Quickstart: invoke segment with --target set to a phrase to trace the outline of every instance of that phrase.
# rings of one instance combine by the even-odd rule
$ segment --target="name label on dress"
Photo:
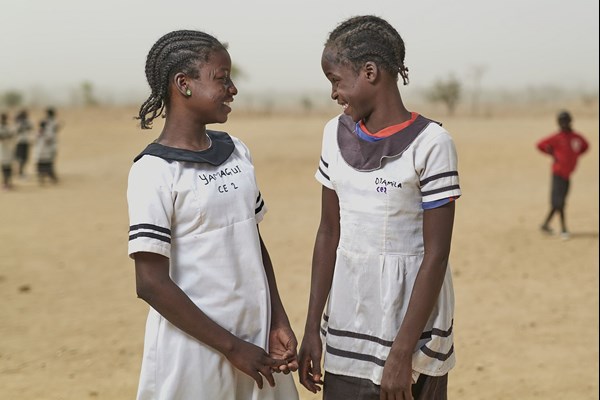
[[[376,179],[375,177],[375,183],[376,191],[379,193],[387,193],[387,191],[388,187],[395,188],[402,188],[402,186],[401,182],[386,179],[377,177]]]
[[[242,171],[238,164],[232,168],[227,167],[220,170],[214,173],[208,174],[202,174],[198,177],[203,181],[206,186],[213,181],[216,181],[217,178],[221,178],[227,176],[235,175],[241,173]]]

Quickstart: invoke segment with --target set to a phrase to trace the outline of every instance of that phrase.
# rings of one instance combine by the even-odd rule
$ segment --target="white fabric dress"
[[[423,204],[460,196],[455,148],[449,134],[438,124],[419,116],[413,124],[393,135],[376,143],[365,142],[354,133],[354,123],[345,115],[330,120],[324,130],[322,155],[316,179],[325,186],[335,191],[339,199],[341,231],[332,286],[323,320],[322,333],[325,337],[324,369],[328,372],[371,380],[380,385],[385,361],[407,310],[414,282],[424,255],[422,223],[423,215]],[[448,372],[455,363],[452,333],[454,302],[451,274],[449,266],[439,297],[413,355],[413,371],[432,376],[441,376]]]
[[[152,144],[137,158],[130,171],[127,193],[130,219],[129,255],[139,252],[153,252],[170,258],[170,277],[207,316],[238,337],[268,350],[268,337],[270,322],[270,300],[268,284],[262,260],[257,225],[262,219],[266,209],[256,183],[253,165],[247,148],[240,140],[221,132],[209,131],[213,146],[205,152],[193,152]],[[172,399],[192,400],[253,400],[298,399],[292,375],[274,374],[277,386],[272,389],[266,381],[262,390],[258,389],[254,380],[232,366],[224,356],[178,329],[150,307],[147,322],[142,366],[137,399],[143,400]]]

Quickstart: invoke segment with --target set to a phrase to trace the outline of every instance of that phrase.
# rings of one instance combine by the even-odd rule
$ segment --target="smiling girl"
[[[150,128],[154,118],[166,112],[166,120],[160,136],[136,157],[130,171],[127,192],[130,222],[128,251],[135,264],[137,294],[151,306],[147,321],[138,399],[222,399],[251,400],[297,399],[297,394],[290,372],[297,369],[296,340],[278,293],[271,261],[257,227],[267,210],[257,185],[249,150],[240,140],[226,133],[207,129],[208,124],[227,122],[231,104],[238,91],[231,79],[231,59],[224,45],[206,33],[188,30],[171,32],[159,39],[150,50],[146,64],[146,75],[152,94],[142,105],[138,116],[142,128]]]
[[[325,125],[320,163],[315,178],[323,185],[321,219],[314,247],[310,298],[304,336],[300,351],[300,381],[310,391],[317,392],[323,382],[321,369],[322,341],[325,340],[324,374],[324,400],[390,400],[411,398],[434,400],[446,398],[447,374],[454,364],[453,329],[454,302],[451,275],[448,263],[454,216],[455,199],[460,196],[455,148],[451,137],[441,125],[407,109],[403,104],[397,83],[399,75],[404,84],[408,84],[408,70],[404,64],[405,52],[404,41],[389,23],[375,16],[360,16],[348,19],[336,27],[326,42],[321,61],[323,72],[331,84],[331,97],[342,107],[343,113]]]

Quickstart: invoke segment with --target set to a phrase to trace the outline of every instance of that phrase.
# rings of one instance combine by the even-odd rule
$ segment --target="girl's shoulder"
[[[143,152],[135,158],[133,163],[130,168],[130,173],[135,174],[149,174],[162,175],[170,172],[174,167],[173,162],[162,157],[151,154],[147,154]]]
[[[430,123],[426,125],[419,137],[421,143],[438,143],[453,142],[451,134],[445,129],[441,123],[436,121],[432,120],[426,118]]]

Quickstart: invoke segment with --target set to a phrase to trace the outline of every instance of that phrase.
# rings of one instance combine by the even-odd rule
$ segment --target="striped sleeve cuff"
[[[315,178],[323,185],[330,189],[334,189],[330,179],[328,166],[329,168],[329,163],[327,163],[321,156],[318,169],[315,174]]]
[[[427,204],[435,206],[430,208],[435,208],[436,201],[452,198],[457,198],[461,196],[461,191],[459,183],[458,171],[449,171],[427,177],[420,181],[423,207],[424,209]],[[438,206],[445,204],[445,203],[437,205]]]
[[[147,223],[140,223],[142,224],[131,225],[129,229],[129,235],[128,252],[129,256],[133,258],[133,254],[139,252],[150,252],[159,254],[169,258],[170,257],[171,241],[171,231],[170,229]]]
[[[255,213],[256,223],[258,223],[262,221],[267,210],[264,200],[261,193],[259,191],[259,193],[256,200],[255,209]]]

